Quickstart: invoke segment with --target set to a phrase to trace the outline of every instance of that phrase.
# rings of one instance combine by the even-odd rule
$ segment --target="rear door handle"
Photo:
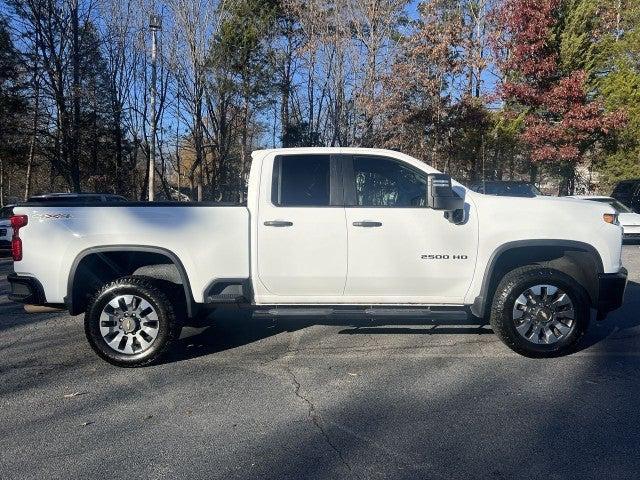
[[[358,222],[353,222],[353,226],[360,227],[379,227],[383,226],[381,222],[373,221],[356,221]]]
[[[287,221],[277,220],[274,220],[270,221],[265,221],[264,224],[265,226],[276,227],[288,227],[293,226],[293,222]]]

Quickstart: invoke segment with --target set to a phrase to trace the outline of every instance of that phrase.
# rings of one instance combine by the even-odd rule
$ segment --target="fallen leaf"
[[[71,398],[82,395],[86,394],[86,392],[78,392],[80,391],[68,394],[66,394],[65,393],[64,398]]]

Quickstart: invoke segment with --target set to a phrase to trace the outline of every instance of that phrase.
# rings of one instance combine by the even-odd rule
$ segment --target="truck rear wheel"
[[[587,329],[590,317],[590,302],[585,290],[571,277],[559,271],[534,265],[530,265],[515,269],[505,275],[498,285],[494,294],[490,317],[491,326],[500,339],[511,349],[525,356],[537,358],[554,357],[572,352],[576,345]]]
[[[143,277],[123,277],[105,285],[93,296],[85,315],[85,333],[92,348],[100,357],[112,364],[123,367],[133,367],[149,365],[157,361],[180,335],[180,325],[176,317],[174,307],[163,291],[159,289],[149,280]]]

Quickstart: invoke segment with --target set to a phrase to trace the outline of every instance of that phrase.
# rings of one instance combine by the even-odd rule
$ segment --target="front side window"
[[[275,205],[282,206],[330,206],[330,155],[290,155],[276,158],[274,166],[274,181],[272,191],[272,200]]]
[[[378,157],[354,156],[353,162],[356,196],[356,205],[366,207],[426,207],[426,174],[403,165],[399,162]]]

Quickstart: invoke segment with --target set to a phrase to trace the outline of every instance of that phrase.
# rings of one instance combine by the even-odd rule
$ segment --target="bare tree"
[[[176,40],[175,56],[172,60],[177,73],[176,86],[183,94],[183,104],[189,114],[183,117],[190,129],[195,155],[195,160],[191,166],[189,174],[192,188],[197,187],[197,198],[200,202],[203,197],[203,164],[205,160],[205,103],[207,55],[213,38],[216,33],[221,13],[221,7],[217,2],[206,0],[169,0],[167,4],[173,17],[175,31],[169,35]]]

